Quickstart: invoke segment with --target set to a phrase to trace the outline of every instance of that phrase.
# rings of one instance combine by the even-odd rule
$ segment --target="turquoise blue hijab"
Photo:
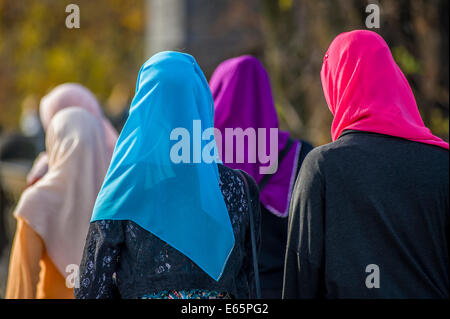
[[[227,209],[219,185],[219,177],[217,161],[198,160],[198,152],[203,151],[218,159],[213,131],[203,136],[210,139],[201,139],[193,126],[194,119],[201,124],[203,133],[205,129],[213,130],[214,106],[212,96],[207,82],[200,68],[193,57],[187,54],[167,51],[156,54],[143,65],[138,76],[135,95],[130,108],[129,116],[120,135],[114,151],[110,166],[96,201],[91,221],[110,219],[115,220],[131,220],[184,254],[216,281],[220,279],[229,256],[234,246],[234,235]],[[178,163],[180,157],[175,156],[175,162],[170,156],[182,154],[182,148],[174,146],[184,140],[184,160]],[[185,134],[173,134],[181,129]]]

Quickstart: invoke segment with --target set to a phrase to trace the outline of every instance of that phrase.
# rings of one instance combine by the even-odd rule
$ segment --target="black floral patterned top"
[[[194,290],[215,291],[227,294],[234,298],[255,298],[255,289],[247,196],[241,174],[223,165],[219,165],[220,185],[230,217],[235,237],[235,246],[229,258],[224,272],[221,278],[217,283],[187,257],[135,223],[127,220],[102,220],[91,223],[80,268],[80,287],[75,289],[75,297],[79,299],[122,298],[137,298],[169,290]],[[252,178],[246,175],[255,222],[255,234],[258,247],[260,240],[260,216],[259,193],[256,184]]]

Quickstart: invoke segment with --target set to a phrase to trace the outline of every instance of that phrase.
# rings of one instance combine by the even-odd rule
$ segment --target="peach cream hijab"
[[[65,83],[56,87],[40,100],[40,117],[45,131],[46,131],[52,118],[60,111],[68,107],[78,107],[87,111],[97,118],[104,131],[105,142],[107,146],[107,152],[109,157],[111,157],[118,137],[118,133],[111,124],[105,117],[99,104],[96,98],[92,92],[81,84],[75,83]],[[27,178],[28,185],[31,185],[41,178],[47,172],[48,158],[46,153],[41,153],[35,162]]]
[[[42,238],[49,256],[64,277],[66,274],[66,267],[71,264],[80,264],[94,204],[108,167],[110,159],[105,142],[104,133],[97,119],[86,111],[80,108],[67,108],[57,113],[48,126],[46,140],[46,146],[48,154],[48,172],[37,182],[25,190],[16,208],[14,215],[25,220]]]

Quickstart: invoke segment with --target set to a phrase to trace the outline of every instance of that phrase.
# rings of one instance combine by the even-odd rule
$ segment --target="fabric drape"
[[[21,217],[42,239],[49,256],[62,275],[66,276],[66,267],[71,264],[78,265],[81,259],[94,203],[109,164],[108,154],[103,131],[96,118],[86,111],[79,108],[68,108],[55,115],[47,130],[46,145],[49,156],[49,171],[36,183],[25,190],[20,199],[14,213],[16,217]]]
[[[213,128],[214,105],[207,81],[192,55],[168,51],[156,54],[143,65],[138,76],[135,95],[130,108],[129,116],[119,137],[107,175],[95,205],[92,221],[103,220],[130,220],[152,233],[188,257],[216,281],[220,278],[234,245],[234,235],[227,209],[219,185],[220,181],[216,159],[217,159]],[[200,131],[194,129],[194,121],[202,127]]]
[[[327,103],[334,117],[331,129],[331,134],[334,142],[344,130],[356,130],[384,134],[449,149],[449,145],[438,137],[434,136],[424,124],[420,114],[411,88],[405,76],[394,60],[389,48],[384,39],[375,32],[364,30],[357,30],[350,32],[342,33],[332,42],[324,58],[321,74],[322,86]]]
[[[56,87],[40,100],[40,117],[45,131],[55,114],[61,110],[70,107],[78,107],[87,111],[97,118],[104,131],[105,141],[107,148],[108,156],[111,157],[118,137],[118,133],[109,121],[105,117],[99,104],[96,98],[92,92],[81,84],[75,83],[65,83]],[[48,156],[46,152],[42,152],[36,160],[30,172],[27,177],[27,184],[31,185],[44,176],[48,169]]]

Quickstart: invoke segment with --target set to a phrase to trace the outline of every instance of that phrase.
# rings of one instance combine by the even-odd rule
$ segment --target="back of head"
[[[229,59],[223,62],[217,67],[212,76],[209,84],[213,95],[215,106],[215,126],[221,130],[227,127],[234,127],[238,126],[244,129],[249,127],[272,128],[278,128],[279,124],[272,95],[269,76],[260,61],[253,56],[246,55]]]
[[[205,163],[202,158],[203,146],[214,144],[214,133],[206,140],[193,129],[194,121],[200,122],[201,130],[213,128],[214,104],[208,84],[200,68],[193,57],[183,53],[166,51],[154,55],[143,65],[139,73],[134,97],[130,109],[129,116],[119,137],[108,172],[94,208],[92,221],[108,219],[130,220],[152,233],[188,257],[212,277],[217,280],[221,276],[228,257],[234,245],[234,234],[223,197],[219,185],[219,176],[216,162]],[[172,151],[175,141],[181,135],[183,139],[176,144],[183,144],[189,158],[180,162],[174,159]],[[200,155],[199,162],[195,162],[196,155]],[[194,140],[191,147],[191,135]]]
[[[406,78],[394,60],[389,48],[381,36],[374,32],[365,30],[356,30],[340,34],[334,39],[325,55],[321,72],[321,77],[324,94],[329,107],[334,117],[331,130],[333,141],[337,139],[344,130],[352,129],[389,135],[438,146],[448,149],[448,144],[432,134],[424,124],[417,107],[413,93]]]
[[[53,89],[45,96],[41,99],[40,106],[40,116],[44,129],[46,130],[51,120],[56,113],[61,110],[68,107],[75,106],[82,108],[90,113],[99,119],[103,117],[101,109],[99,104],[93,93],[88,89],[82,85],[77,83],[66,83],[59,85]]]
[[[86,111],[77,107],[69,107],[55,115],[49,125],[46,138],[46,146],[49,157],[49,165],[50,169],[62,160],[69,160],[82,168],[82,163],[93,156],[100,157],[102,161],[106,160],[107,153],[104,139],[103,124]]]

